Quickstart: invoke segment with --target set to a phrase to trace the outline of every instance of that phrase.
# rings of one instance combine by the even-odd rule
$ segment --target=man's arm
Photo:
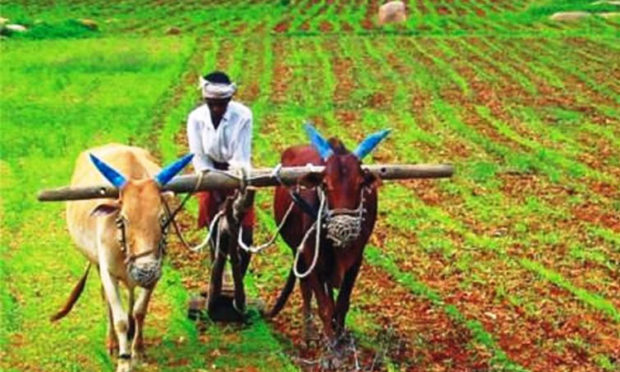
[[[213,165],[211,161],[208,157],[204,152],[204,148],[202,144],[202,137],[200,131],[200,127],[199,122],[195,120],[191,114],[188,118],[187,125],[187,132],[189,147],[190,152],[194,154],[192,161],[194,168],[197,173],[209,169],[213,169]]]

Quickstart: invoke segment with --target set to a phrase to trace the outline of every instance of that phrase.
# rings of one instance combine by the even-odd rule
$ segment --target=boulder
[[[406,21],[406,13],[405,4],[401,1],[391,1],[386,3],[379,8],[378,16],[380,25],[391,23],[398,23]]]
[[[25,26],[17,24],[8,24],[4,26],[5,28],[6,29],[12,32],[23,32],[27,31],[27,28]]]
[[[98,25],[97,22],[91,19],[80,19],[79,22],[84,26],[92,30],[96,30],[98,29]]]
[[[179,27],[171,26],[173,27],[168,28],[166,32],[167,35],[177,35],[181,34],[181,29],[177,28]]]
[[[580,11],[571,11],[567,12],[557,12],[550,16],[550,20],[555,21],[575,21],[583,19],[591,16],[591,13]]]

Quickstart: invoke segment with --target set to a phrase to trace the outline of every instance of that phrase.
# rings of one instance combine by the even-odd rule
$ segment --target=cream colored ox
[[[116,144],[110,144],[82,152],[77,160],[71,183],[72,187],[99,185],[109,181],[120,190],[118,199],[96,199],[67,202],[66,217],[69,231],[79,250],[90,261],[87,270],[62,310],[52,317],[53,321],[60,319],[69,312],[81,293],[91,264],[98,268],[108,309],[109,323],[107,341],[109,353],[113,353],[118,349],[118,372],[130,371],[134,362],[141,358],[144,351],[143,338],[143,326],[149,300],[157,282],[160,277],[169,217],[164,206],[163,195],[160,188],[172,179],[191,159],[191,153],[162,170],[156,163],[152,155],[144,149]],[[119,282],[123,283],[129,291],[129,311],[123,309],[119,292]],[[133,296],[138,288],[137,298]]]

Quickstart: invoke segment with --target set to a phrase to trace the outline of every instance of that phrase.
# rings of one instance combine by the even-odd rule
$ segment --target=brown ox
[[[363,259],[363,250],[373,230],[377,209],[377,187],[380,181],[369,172],[362,169],[361,161],[389,132],[382,131],[368,137],[352,152],[347,151],[339,140],[331,139],[328,143],[312,126],[306,125],[313,146],[297,146],[286,149],[281,158],[281,166],[325,165],[324,172],[320,177],[307,177],[301,182],[307,189],[276,187],[274,210],[277,223],[281,223],[290,207],[290,212],[281,232],[285,241],[293,250],[296,259],[285,286],[269,316],[274,316],[281,310],[293,289],[296,277],[299,277],[303,301],[304,331],[307,339],[311,323],[311,305],[312,293],[316,296],[320,318],[323,324],[325,334],[333,346],[344,330],[346,314],[349,308],[351,292]],[[315,250],[315,232],[318,228],[323,230],[319,235],[318,252]],[[334,302],[333,289],[339,289],[338,296]],[[321,209],[321,196],[324,195],[324,204]],[[317,225],[317,214],[320,218]]]
[[[97,199],[67,202],[66,215],[69,232],[81,253],[90,261],[87,270],[62,310],[52,317],[53,322],[67,315],[81,293],[91,265],[95,265],[99,272],[108,309],[109,322],[108,335],[108,349],[111,354],[118,349],[119,357],[117,371],[130,371],[132,366],[131,358],[140,358],[144,350],[143,341],[143,326],[149,300],[156,284],[161,275],[161,266],[165,244],[166,232],[170,216],[165,213],[160,187],[164,185],[190,161],[190,154],[162,170],[146,150],[117,144],[112,144],[84,151],[78,158],[71,183],[72,187],[99,185],[108,181],[120,189],[118,199]],[[122,306],[118,288],[119,280],[129,289],[129,316]],[[137,287],[141,288],[135,301],[134,292]],[[133,337],[131,351],[128,344]]]

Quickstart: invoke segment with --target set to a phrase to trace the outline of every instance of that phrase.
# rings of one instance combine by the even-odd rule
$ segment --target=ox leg
[[[335,334],[333,325],[333,321],[335,306],[333,298],[329,296],[327,291],[320,281],[317,273],[313,272],[307,277],[310,287],[312,288],[317,301],[319,312],[324,328],[324,333],[332,345],[335,340]]]
[[[133,307],[134,309],[135,299],[135,293],[134,288],[129,288],[128,309],[128,336],[127,336],[129,341],[133,340],[135,333],[135,320],[131,314]]]
[[[114,324],[112,312],[110,305],[106,297],[105,290],[102,284],[101,290],[101,294],[102,298],[105,303],[108,321],[107,330],[106,342],[106,346],[107,350],[110,355],[115,355],[118,350],[118,340],[114,328]]]
[[[338,295],[335,312],[335,319],[334,319],[337,337],[341,336],[345,328],[345,318],[350,306],[350,296],[361,265],[361,260],[359,260],[346,272]]]
[[[148,289],[140,288],[138,296],[135,305],[132,311],[133,318],[135,319],[135,333],[132,344],[132,354],[136,361],[142,360],[144,356],[143,331],[144,327],[144,322],[149,302],[154,289],[155,288]]]
[[[119,345],[114,326],[113,316],[111,308],[107,300],[105,300],[107,312],[108,320],[106,344],[109,355],[116,355],[118,351]]]
[[[316,329],[314,325],[314,321],[311,307],[312,303],[312,290],[309,284],[306,279],[302,279],[299,284],[302,296],[303,335],[304,336],[304,340],[309,347],[311,343],[317,339],[317,333]]]
[[[102,265],[100,275],[108,303],[111,309],[114,326],[119,346],[119,354],[118,359],[117,372],[127,372],[131,371],[131,356],[128,344],[127,334],[129,326],[128,314],[123,310],[118,285],[118,281],[110,276],[107,266]],[[101,263],[103,260],[99,259]]]

